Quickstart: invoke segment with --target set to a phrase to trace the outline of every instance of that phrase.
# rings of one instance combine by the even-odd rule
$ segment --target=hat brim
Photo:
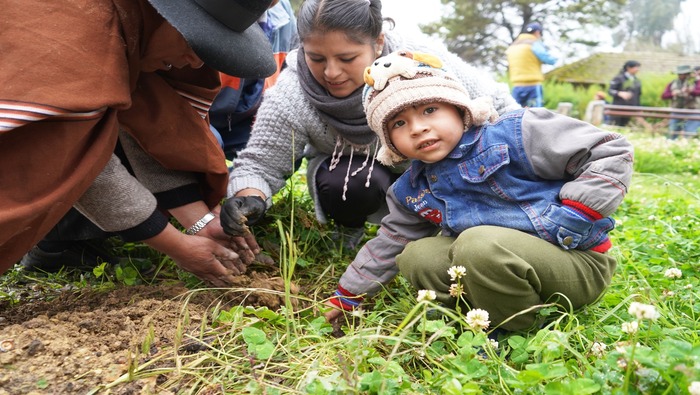
[[[233,31],[217,20],[192,0],[148,0],[161,15],[182,34],[190,46],[205,64],[228,75],[244,78],[264,78],[273,74],[277,68],[270,42],[257,23],[253,23],[250,27],[241,33]]]

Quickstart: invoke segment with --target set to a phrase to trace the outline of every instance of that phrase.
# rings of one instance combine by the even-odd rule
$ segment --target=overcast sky
[[[418,24],[424,24],[438,20],[442,13],[442,5],[440,0],[382,0],[382,13],[384,17],[390,17],[394,19],[396,23],[396,30],[403,32],[419,32]]]
[[[382,12],[385,17],[392,17],[396,22],[396,30],[403,32],[420,32],[418,25],[432,22],[440,18],[442,14],[442,5],[440,0],[382,0]],[[681,4],[682,8],[682,14],[677,17],[676,23],[677,29],[686,30],[692,30],[692,34],[696,45],[696,52],[700,52],[700,24],[697,19],[700,14],[700,0],[686,0]],[[675,33],[667,33],[665,40],[673,40]],[[602,48],[598,50],[611,51],[613,48]]]

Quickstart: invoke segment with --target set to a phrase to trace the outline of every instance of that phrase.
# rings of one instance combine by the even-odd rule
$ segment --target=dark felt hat
[[[263,78],[271,75],[277,70],[270,42],[256,21],[268,8],[273,0],[148,0],[159,13],[182,34],[190,46],[205,64],[226,74],[244,78]]]

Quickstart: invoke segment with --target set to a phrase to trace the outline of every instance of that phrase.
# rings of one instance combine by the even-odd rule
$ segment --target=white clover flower
[[[425,301],[431,301],[436,299],[436,295],[435,291],[431,290],[419,290],[418,293],[417,300],[418,302]]]
[[[615,347],[615,351],[619,353],[624,355],[627,352],[625,348],[625,344],[621,343],[618,343]]]
[[[654,320],[659,319],[660,315],[654,306],[646,304],[635,302],[631,302],[628,312],[633,315],[639,320],[646,319],[650,320]]]
[[[693,287],[693,285],[692,284],[688,284],[683,288],[688,289],[692,289]]]
[[[450,285],[449,294],[453,297],[460,297],[464,292],[463,288],[461,284],[456,284],[456,283]]]
[[[466,321],[469,326],[474,329],[484,330],[488,327],[490,323],[489,318],[489,313],[482,309],[473,309],[467,313],[466,317]]]
[[[625,359],[621,358],[617,360],[617,364],[620,369],[623,370],[627,368],[627,362]]]
[[[635,334],[638,330],[639,325],[637,321],[633,321],[631,322],[625,322],[621,324],[621,331],[629,334]]]
[[[466,268],[463,266],[453,266],[448,269],[448,274],[449,274],[452,281],[454,281],[466,275]]]
[[[675,216],[674,215],[673,220],[677,221],[681,221],[682,219],[682,217],[680,216]]]
[[[690,395],[700,395],[700,381],[693,381],[689,387],[688,386],[688,391]]]
[[[661,243],[657,245],[656,244],[656,248],[660,249],[664,249],[666,247],[665,244]]]
[[[650,221],[652,221],[656,219],[657,218],[653,215],[649,215],[647,219]]]
[[[662,296],[666,298],[672,297],[676,294],[674,293],[676,292],[669,290],[666,289],[662,291]]]
[[[682,272],[680,269],[676,268],[669,268],[664,272],[664,276],[668,278],[681,278],[682,276]]]
[[[591,347],[591,350],[592,354],[598,357],[602,357],[607,347],[604,343],[596,342],[594,342]]]
[[[499,345],[498,341],[488,338],[490,344],[493,349],[497,349]]]

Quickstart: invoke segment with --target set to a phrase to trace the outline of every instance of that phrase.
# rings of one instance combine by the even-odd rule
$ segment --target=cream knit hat
[[[492,103],[492,97],[482,97],[472,100],[462,83],[443,69],[441,60],[429,54],[398,51],[377,59],[371,66],[365,69],[364,78],[366,85],[363,92],[363,105],[370,128],[378,135],[382,145],[377,154],[377,161],[389,166],[406,159],[394,146],[389,139],[386,124],[389,119],[408,106],[437,102],[443,102],[455,105],[463,111],[464,115],[465,130],[474,125],[480,125],[496,119],[498,115]]]

